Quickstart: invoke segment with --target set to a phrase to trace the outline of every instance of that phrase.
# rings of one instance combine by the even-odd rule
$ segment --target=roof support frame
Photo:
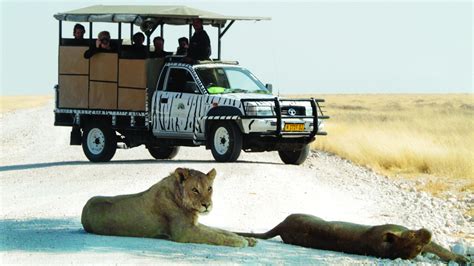
[[[219,33],[219,39],[223,37],[224,35],[233,24],[234,24],[235,20],[231,20],[231,22],[227,25],[222,33]],[[221,27],[219,24],[219,28]]]
[[[61,45],[62,35],[62,22],[60,19],[59,24],[59,45]]]
[[[221,39],[233,24],[235,21],[236,20],[231,20],[231,22],[225,27],[223,31],[222,30],[222,25],[220,24],[218,24],[218,60],[221,60]]]
[[[219,23],[218,28],[218,60],[221,60],[221,26]]]

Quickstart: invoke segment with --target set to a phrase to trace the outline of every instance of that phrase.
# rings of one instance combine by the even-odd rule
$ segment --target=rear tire
[[[301,164],[305,161],[308,156],[309,152],[309,145],[307,144],[302,149],[291,151],[278,151],[280,157],[282,161],[286,164],[300,165]]]
[[[115,153],[117,148],[117,141],[115,131],[111,127],[106,125],[102,123],[93,122],[85,126],[82,138],[82,146],[84,153],[88,159],[92,162],[107,162],[111,160]]]
[[[212,128],[210,139],[211,145],[211,151],[213,156],[216,161],[221,162],[233,162],[237,160],[240,155],[242,148],[242,135],[239,129],[235,123],[231,122],[217,122]]]
[[[176,147],[170,146],[165,146],[161,147],[147,147],[148,150],[152,157],[156,159],[173,159],[177,154],[179,150],[179,148],[177,145]]]

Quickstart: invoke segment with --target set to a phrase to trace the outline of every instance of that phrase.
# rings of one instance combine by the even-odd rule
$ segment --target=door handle
[[[161,98],[160,102],[163,103],[168,103],[168,98]]]

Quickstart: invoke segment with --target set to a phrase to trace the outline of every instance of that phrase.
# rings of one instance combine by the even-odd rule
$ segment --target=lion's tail
[[[252,237],[260,239],[267,239],[272,238],[280,234],[279,231],[279,226],[276,226],[276,227],[265,233],[243,233],[237,232],[238,235],[246,237]]]

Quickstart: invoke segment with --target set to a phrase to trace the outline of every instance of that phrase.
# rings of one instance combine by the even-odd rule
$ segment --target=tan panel
[[[59,107],[64,108],[88,108],[88,76],[64,75],[59,75]]]
[[[93,55],[90,59],[91,60],[90,65],[90,80],[111,81],[117,81],[117,61],[118,55],[114,53],[98,53]]]
[[[164,64],[164,58],[152,58],[146,60],[147,78],[147,88],[154,90],[156,87],[159,76]]]
[[[123,110],[140,111],[144,111],[145,109],[145,91],[146,90],[136,89],[119,88],[119,92],[118,109]]]
[[[94,82],[90,81],[89,102],[89,107],[92,108],[115,110],[117,107],[117,83]]]
[[[119,68],[119,87],[146,88],[146,79],[145,60],[135,59],[120,59]]]
[[[84,59],[84,52],[89,48],[87,47],[60,46],[59,51],[59,74],[89,74],[89,59]]]

